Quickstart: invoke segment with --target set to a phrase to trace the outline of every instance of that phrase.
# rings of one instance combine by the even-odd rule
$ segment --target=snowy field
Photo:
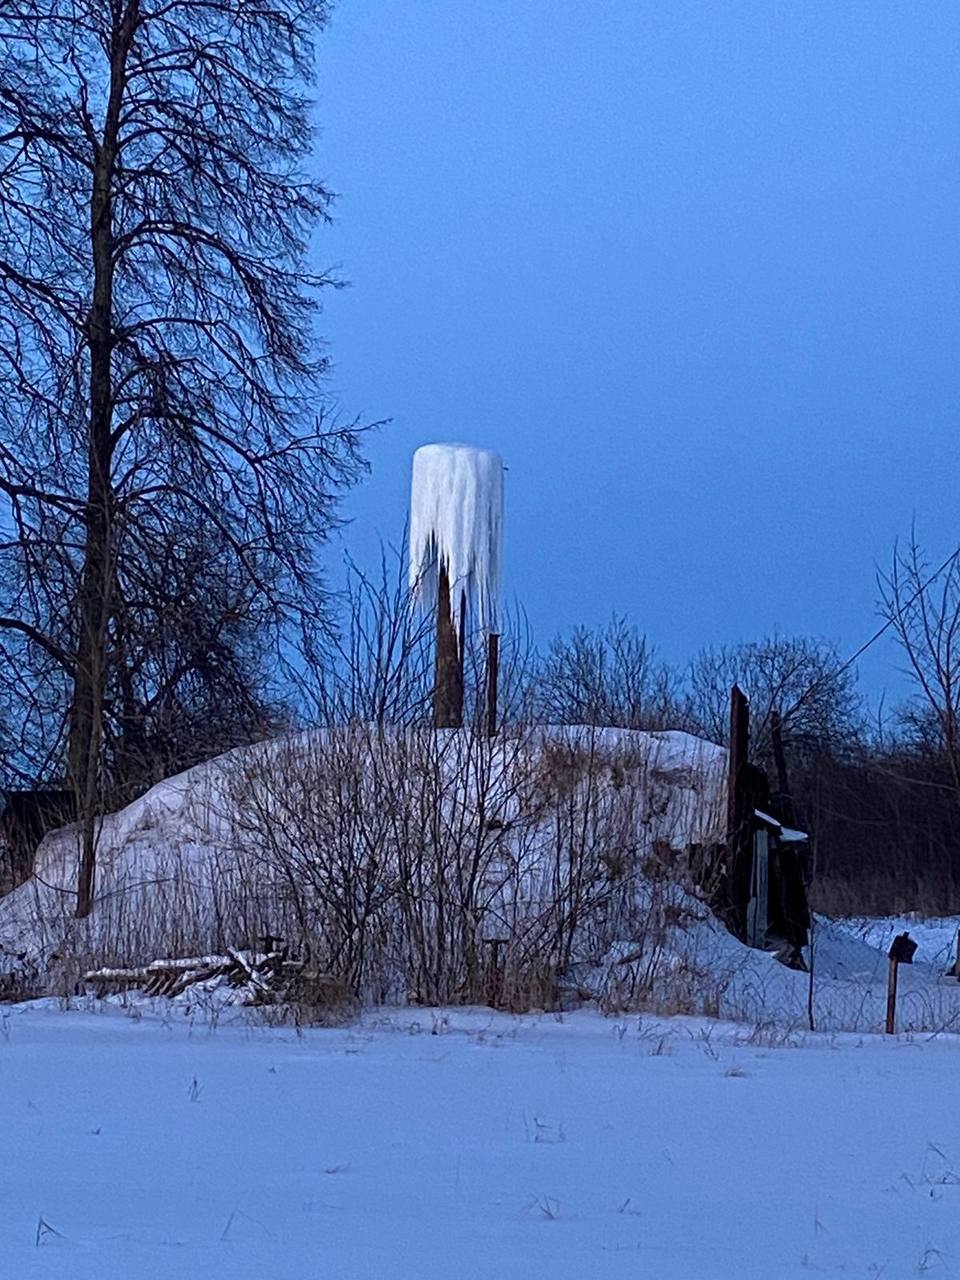
[[[661,1280],[773,1280],[824,1275],[900,1278],[960,1274],[960,1111],[954,1102],[960,1052],[958,1037],[789,1036],[765,1043],[748,1029],[696,1020],[604,1019],[593,1013],[517,1018],[480,1011],[393,1011],[348,1027],[304,1032],[193,1020],[169,1002],[133,1017],[117,1009],[67,1013],[45,1002],[0,1008],[0,1103],[5,1121],[0,1172],[0,1280],[219,1280],[338,1280],[645,1277]]]
[[[874,917],[849,918],[840,922],[842,928],[868,944],[886,954],[893,939],[898,933],[907,932],[918,945],[915,959],[917,963],[932,966],[937,972],[943,972],[952,967],[957,957],[957,937],[960,921],[959,917],[921,918],[918,914],[898,917]]]
[[[381,1007],[348,1026],[303,1032],[261,1025],[225,985],[167,1000],[81,998],[66,1012],[53,1000],[0,1006],[0,1106],[4,1120],[0,1188],[0,1280],[473,1280],[577,1280],[646,1276],[662,1280],[781,1280],[796,1276],[960,1276],[960,1111],[953,1101],[960,1060],[960,983],[943,973],[955,952],[957,919],[816,921],[813,981],[735,940],[678,880],[649,875],[640,865],[584,932],[559,992],[566,1002],[716,1013],[730,1021],[574,1012],[516,1018],[487,1011]],[[37,876],[0,902],[0,971],[82,954],[135,962],[235,944],[244,915],[222,898],[225,866],[253,857],[242,839],[234,849],[230,781],[238,767],[277,786],[323,777],[333,740],[305,736],[231,755],[163,783],[101,824],[96,911],[80,926],[68,910],[76,863],[75,831],[52,833],[40,847]],[[596,849],[619,848],[626,833],[643,852],[705,843],[722,816],[724,752],[687,736],[590,732],[589,812],[605,815]],[[558,855],[551,823],[515,783],[581,731],[550,729],[491,758],[493,797],[503,790],[502,820],[482,826],[495,891],[485,908],[515,931],[539,916]],[[920,943],[915,964],[901,968],[897,1039],[884,1039],[888,944],[906,927]],[[466,812],[475,770],[461,768],[468,742],[448,735],[425,758],[451,773],[446,799]],[[382,771],[405,754],[374,737],[361,750],[359,778],[375,794]],[[390,939],[396,921],[386,906],[370,935]],[[404,996],[409,947],[382,957],[400,966]],[[223,938],[203,933],[210,919],[234,921]],[[183,933],[195,910],[196,938],[167,938],[166,924]],[[634,759],[636,776],[628,786],[619,759]],[[336,870],[355,865],[350,840]],[[499,865],[522,867],[517,888]],[[805,1033],[811,1007],[819,1034]],[[393,855],[406,849],[402,823]],[[258,891],[264,865],[253,856]]]

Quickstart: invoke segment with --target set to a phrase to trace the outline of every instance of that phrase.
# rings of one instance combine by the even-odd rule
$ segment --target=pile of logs
[[[287,950],[274,947],[262,952],[228,948],[225,954],[173,959],[157,959],[146,965],[128,968],[103,968],[85,973],[82,982],[100,998],[123,991],[140,990],[144,995],[174,997],[193,987],[221,978],[235,988],[246,988],[244,1003],[259,1004],[294,1002],[331,1003],[343,997],[342,983],[330,975],[312,970],[304,959],[290,959]]]

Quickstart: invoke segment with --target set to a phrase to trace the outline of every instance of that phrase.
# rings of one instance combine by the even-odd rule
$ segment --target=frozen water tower
[[[438,728],[461,727],[463,722],[465,645],[468,633],[482,633],[486,642],[487,727],[491,735],[496,732],[500,618],[500,590],[503,506],[503,462],[495,452],[462,444],[440,443],[422,446],[414,453],[409,537],[411,592],[421,607],[437,614],[436,660],[433,703],[434,725]]]

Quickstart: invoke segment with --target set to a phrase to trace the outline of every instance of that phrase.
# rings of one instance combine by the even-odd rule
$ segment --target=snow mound
[[[178,940],[186,954],[215,951],[237,942],[237,936],[203,936],[206,918],[223,918],[223,885],[262,855],[250,845],[268,827],[296,840],[300,805],[309,808],[314,791],[339,772],[350,779],[355,804],[372,813],[389,792],[411,808],[411,822],[428,821],[414,810],[423,799],[416,787],[424,770],[436,774],[435,796],[445,828],[464,837],[483,811],[482,838],[487,842],[484,875],[504,881],[485,898],[490,927],[521,908],[534,913],[552,890],[547,864],[557,836],[544,815],[550,805],[582,804],[576,793],[589,775],[600,812],[583,814],[585,840],[599,841],[602,822],[618,822],[617,838],[636,857],[658,845],[679,850],[720,838],[726,750],[682,732],[651,733],[572,726],[531,728],[491,743],[470,731],[385,731],[359,726],[340,731],[312,731],[234,751],[160,783],[124,809],[103,818],[99,826],[94,911],[86,923],[71,920],[79,849],[76,826],[49,834],[39,848],[34,876],[0,902],[0,957],[41,959],[72,949],[100,953],[139,911],[174,922],[191,913],[195,932]],[[382,875],[389,876],[404,853],[381,834]],[[106,963],[141,963],[158,956],[113,954]],[[353,860],[356,851],[347,846],[343,858]]]
[[[78,847],[75,827],[50,834],[40,847],[35,876],[0,902],[0,970],[74,963],[137,965],[163,957],[221,953],[227,946],[256,945],[267,930],[297,938],[296,892],[304,883],[316,890],[309,927],[324,932],[331,912],[356,922],[369,910],[374,922],[362,950],[378,977],[367,999],[447,1003],[463,997],[456,983],[416,989],[409,975],[423,969],[424,954],[412,963],[406,917],[431,932],[427,961],[440,946],[463,971],[460,930],[469,926],[480,949],[519,945],[541,961],[553,954],[553,933],[566,947],[560,987],[572,1001],[594,996],[608,1012],[637,1008],[717,1016],[787,1031],[808,1026],[811,1010],[816,1029],[878,1031],[884,1024],[887,945],[905,927],[922,943],[915,964],[901,968],[898,1025],[902,1030],[960,1029],[960,984],[942,973],[957,922],[904,920],[837,922],[817,918],[813,934],[814,981],[741,944],[710,912],[683,875],[686,853],[723,839],[727,751],[685,733],[560,726],[527,728],[491,741],[468,730],[385,730],[356,726],[305,733],[238,750],[163,782],[99,825],[95,910],[84,923],[72,919]],[[469,914],[456,917],[460,894],[471,893]],[[437,914],[442,908],[448,920],[441,938]]]
[[[955,963],[957,955],[957,937],[960,920],[956,917],[944,917],[925,919],[914,912],[905,916],[873,918],[865,917],[847,919],[842,922],[842,927],[867,947],[878,950],[886,956],[893,938],[906,931],[918,945],[915,962],[929,965],[945,970]]]

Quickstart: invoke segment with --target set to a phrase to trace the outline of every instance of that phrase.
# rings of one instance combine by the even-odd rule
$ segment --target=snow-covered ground
[[[64,1013],[44,1002],[0,1009],[0,1099],[4,1137],[0,1176],[0,1280],[264,1280],[487,1280],[650,1276],[662,1280],[775,1280],[822,1275],[901,1278],[960,1274],[960,1111],[953,1103],[960,1050],[958,1038],[796,1037],[776,1045],[746,1029],[696,1020],[604,1019],[593,1013],[517,1018],[477,1010],[369,1015],[356,1026],[304,1032],[189,1020],[177,1006],[149,1007],[135,1019],[118,1010]]]
[[[603,911],[561,978],[566,1003],[713,1013],[731,1021],[578,1011],[516,1018],[486,1010],[370,1009],[351,1026],[303,1031],[265,1026],[223,986],[170,1000],[83,999],[66,1013],[52,1000],[0,1006],[0,1280],[178,1280],[337,1280],[655,1277],[659,1280],[782,1280],[811,1274],[897,1277],[960,1274],[960,1114],[952,1103],[960,1041],[960,983],[944,974],[954,955],[957,919],[815,921],[812,980],[734,939],[678,879],[662,878],[654,867],[629,879],[628,910]],[[238,774],[292,781],[309,766],[322,778],[327,740],[305,736],[232,754],[162,784],[100,827],[97,910],[82,927],[70,919],[76,832],[53,833],[41,846],[36,877],[0,903],[0,967],[114,949],[122,927],[136,944],[139,920],[177,922],[195,897],[203,920],[223,887],[224,855],[251,856],[235,839],[231,787]],[[591,811],[622,820],[600,828],[596,853],[634,845],[643,855],[708,843],[722,827],[723,750],[681,734],[631,734],[590,732]],[[511,897],[499,880],[485,909],[523,924],[523,903],[550,889],[551,825],[513,776],[541,764],[580,731],[551,729],[518,744],[497,742],[496,823],[476,826],[490,842],[489,870],[511,855],[522,871]],[[889,942],[905,929],[920,943],[915,964],[900,970],[899,1039],[882,1038]],[[437,738],[437,770],[451,772],[453,801],[472,813],[475,770],[461,767],[469,742]],[[359,776],[372,793],[395,748],[375,740]]]
[[[953,966],[957,957],[957,935],[960,928],[960,917],[923,918],[916,914],[901,917],[850,918],[840,922],[841,926],[853,935],[886,954],[894,937],[906,931],[918,945],[915,959],[917,963],[926,964],[944,972]]]

